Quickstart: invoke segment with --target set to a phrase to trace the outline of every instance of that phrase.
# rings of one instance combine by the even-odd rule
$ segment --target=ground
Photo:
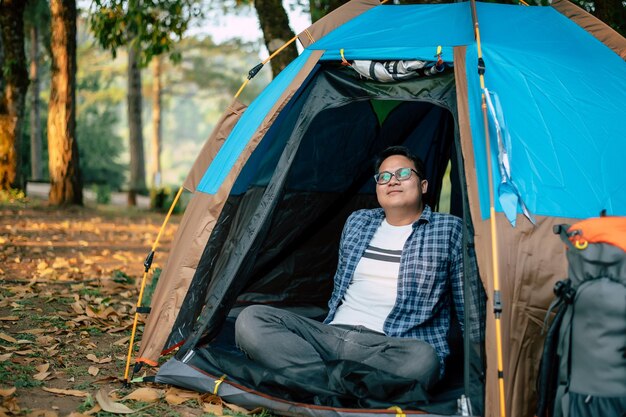
[[[165,218],[164,214],[110,207],[75,207],[60,209],[49,207],[42,201],[23,199],[0,203],[0,417],[7,415],[51,416],[84,415],[108,416],[135,411],[134,416],[195,416],[228,413],[245,413],[213,396],[202,395],[169,387],[135,384],[125,389],[122,384],[131,331],[139,289],[144,272],[143,261],[150,250]],[[179,218],[174,215],[164,230],[151,271],[147,275],[146,298],[150,297],[153,271],[159,271],[166,259]],[[137,339],[140,339],[144,318],[140,316]]]

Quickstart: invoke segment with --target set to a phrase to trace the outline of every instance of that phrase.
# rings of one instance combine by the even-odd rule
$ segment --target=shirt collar
[[[432,215],[432,211],[429,205],[425,204],[422,212],[419,218],[413,224],[413,228],[417,227],[418,224],[423,223],[430,223]],[[385,216],[383,208],[379,208],[372,212],[376,218],[382,220]]]

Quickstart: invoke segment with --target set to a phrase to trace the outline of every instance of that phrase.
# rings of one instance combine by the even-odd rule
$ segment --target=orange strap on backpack
[[[569,227],[568,231],[569,239],[577,249],[584,249],[590,243],[607,243],[619,247],[626,252],[626,217],[610,216],[587,219],[576,223]]]

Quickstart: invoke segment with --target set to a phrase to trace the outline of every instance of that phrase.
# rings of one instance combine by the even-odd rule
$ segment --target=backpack
[[[538,396],[537,417],[577,417],[586,416],[601,417],[626,416],[626,217],[599,217],[568,225],[555,226],[554,230],[567,246],[568,278],[556,283],[554,290],[556,296],[548,311],[546,323],[554,309],[558,309],[547,332],[538,377]]]

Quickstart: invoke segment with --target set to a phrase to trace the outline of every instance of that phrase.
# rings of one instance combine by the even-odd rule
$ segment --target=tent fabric
[[[588,32],[602,43],[611,49],[622,58],[626,60],[626,39],[610,27],[594,16],[588,13],[572,3],[564,0],[553,0],[552,7],[569,19]]]
[[[418,415],[422,417],[443,417],[443,414],[434,414],[399,408],[370,409],[358,408],[344,408],[306,404],[267,396],[231,381],[200,370],[187,363],[174,359],[162,366],[154,382],[178,385],[194,390],[200,389],[207,392],[216,392],[225,402],[236,404],[248,409],[264,408],[274,410],[281,415],[297,417],[303,416],[308,417],[397,417],[399,413],[403,415]]]
[[[224,112],[216,124],[209,138],[201,150],[188,175],[183,184],[188,191],[195,191],[202,177],[213,160],[229,134],[242,116],[247,107],[236,99],[234,99]]]
[[[458,170],[468,236],[467,247],[475,246],[479,271],[487,296],[485,415],[497,415],[499,408],[492,298],[492,260],[483,122],[480,106],[481,90],[477,74],[477,52],[468,4],[393,6],[368,7],[369,0],[353,0],[354,10],[367,10],[331,31],[336,23],[318,26],[322,38],[306,35],[313,43],[250,105],[230,132],[223,131],[224,144],[207,146],[217,153],[199,163],[187,187],[196,190],[175,239],[174,248],[157,288],[140,351],[140,361],[154,364],[164,346],[174,347],[187,340],[181,351],[188,352],[209,341],[219,330],[226,308],[236,302],[282,302],[271,279],[291,273],[295,256],[275,266],[272,262],[292,247],[285,222],[285,247],[277,252],[268,251],[278,239],[271,232],[271,221],[280,222],[290,214],[304,214],[321,207],[333,208],[334,195],[307,193],[306,163],[321,163],[297,153],[301,138],[292,140],[280,126],[297,126],[305,131],[310,126],[292,114],[303,110],[297,104],[318,77],[328,74],[342,47],[347,59],[412,59],[432,57],[438,45],[443,45],[445,62],[453,62],[456,105],[440,113],[441,124],[449,116],[456,148],[447,151],[459,161],[451,167]],[[609,214],[626,215],[626,181],[620,170],[626,155],[623,143],[626,129],[621,122],[626,95],[626,64],[624,54],[626,40],[588,14],[563,0],[556,0],[553,7],[525,7],[478,3],[477,9],[486,68],[485,85],[500,96],[503,117],[511,136],[511,178],[536,219],[536,226],[520,215],[513,229],[495,201],[503,313],[503,345],[507,414],[514,417],[532,416],[535,401],[534,386],[540,353],[542,320],[551,297],[553,283],[567,274],[563,247],[551,231],[552,224],[573,223],[579,218],[595,216],[604,208]],[[223,308],[207,322],[191,323],[186,339],[170,334],[185,298],[195,296],[208,302],[185,308],[181,318],[202,316],[202,308]],[[351,107],[355,121],[366,111],[378,110],[370,126],[399,117],[419,102],[388,106],[390,114],[373,101],[369,108],[364,100]],[[209,256],[210,245],[219,246],[221,231],[244,238],[242,246],[233,240],[217,258]],[[215,260],[224,273],[214,281],[196,281],[197,271]],[[368,196],[367,184],[355,182],[349,192]],[[230,216],[242,216],[232,231],[225,226]],[[205,282],[207,293],[187,292],[191,284],[200,287]],[[236,282],[236,277],[260,276],[258,281]],[[492,161],[496,167],[496,144],[492,134]],[[494,185],[500,182],[498,170],[494,169]],[[291,168],[301,176],[289,177]],[[334,16],[335,23],[349,18]],[[310,230],[315,231],[319,223],[311,223]],[[365,151],[354,146],[354,154]],[[248,200],[249,209],[240,208]],[[255,270],[254,261],[263,263]],[[323,232],[327,237],[336,231]]]
[[[595,216],[604,208],[611,214],[626,209],[626,182],[623,176],[614,175],[611,168],[620,164],[626,156],[623,140],[626,134],[622,118],[626,93],[626,62],[612,50],[602,45],[586,31],[550,7],[522,7],[491,4],[478,4],[477,12],[480,23],[483,55],[486,63],[485,85],[499,96],[511,138],[511,164],[512,180],[517,186],[525,203],[532,214],[580,218]],[[480,99],[480,86],[475,67],[468,67],[466,77],[469,82],[471,123],[474,137],[484,137]],[[476,141],[474,149],[480,183],[482,219],[488,218],[488,192],[484,142]],[[476,62],[476,45],[469,45],[467,62]],[[494,185],[499,183],[500,177],[494,169]],[[497,167],[495,155],[491,163]],[[496,201],[496,210],[502,210]],[[603,142],[596,141],[600,134]]]
[[[327,15],[317,21],[298,35],[299,40],[304,48],[309,46],[332,31],[353,18],[376,6],[380,5],[379,0],[364,0],[348,2],[335,10],[332,13]]]
[[[245,147],[250,137],[269,125],[272,118],[276,113],[276,104],[296,78],[301,75],[305,66],[312,68],[311,64],[317,61],[320,54],[306,49],[302,54],[283,70],[269,86],[251,103],[249,109],[242,118],[241,122],[236,124],[226,142],[220,149],[213,162],[204,174],[198,187],[199,191],[211,194],[215,193],[231,170],[233,165]]]

